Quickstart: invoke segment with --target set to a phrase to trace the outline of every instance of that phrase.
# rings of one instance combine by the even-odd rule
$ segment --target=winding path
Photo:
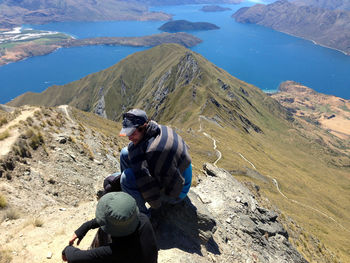
[[[9,133],[9,136],[6,138],[0,141],[0,157],[6,155],[11,151],[12,147],[17,140],[20,134],[18,127],[15,126],[18,125],[20,121],[24,121],[29,117],[33,116],[34,112],[40,109],[35,107],[36,108],[30,107],[32,108],[26,108],[22,109],[21,113],[18,117],[11,121],[7,124],[0,128],[0,134],[6,131],[6,129]]]
[[[271,179],[277,190],[282,196],[291,202],[295,203],[304,207],[312,210],[318,213],[332,221],[340,226],[340,227],[348,232],[350,232],[350,231],[332,217],[321,211],[313,207],[306,204],[304,204],[296,200],[292,199],[288,197],[280,190],[278,182],[275,178],[268,176],[270,175],[264,175],[267,177]],[[251,162],[247,159],[240,153],[237,153],[246,161],[256,170],[257,170],[253,163]]]
[[[58,108],[63,110],[67,117],[70,121],[71,122],[73,123],[74,122],[70,116],[68,111],[68,107],[70,106],[67,105],[60,105]]]
[[[198,132],[202,132],[204,135],[212,140],[213,140],[213,148],[215,151],[218,158],[217,159],[213,164],[216,168],[218,166],[216,165],[218,161],[222,158],[222,153],[218,150],[217,149],[216,140],[208,134],[204,132],[203,132],[202,131],[201,118],[203,118],[205,117],[200,115],[199,118],[200,130],[199,128]]]
[[[295,203],[302,206],[306,208],[314,211],[327,218],[332,221],[338,225],[343,229],[348,232],[350,232],[350,231],[332,217],[321,211],[311,206],[302,203],[293,199],[288,198],[280,189],[279,186],[277,179],[274,178],[268,175],[264,175],[267,177],[271,179],[277,190],[282,196],[291,202]],[[198,132],[202,132],[205,136],[213,140],[214,147],[213,148],[217,153],[218,159],[212,164],[216,167],[217,162],[221,159],[222,155],[220,151],[217,150],[216,140],[208,134],[204,132],[203,131],[202,126],[201,119],[206,119],[205,116],[200,115],[198,119],[199,119],[199,124],[200,128],[199,128]],[[238,155],[252,166],[254,170],[258,171],[257,170],[254,164],[242,155],[241,153],[237,152]]]

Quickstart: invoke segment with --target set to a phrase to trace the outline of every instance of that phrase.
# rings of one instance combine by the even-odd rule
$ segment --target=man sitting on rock
[[[150,212],[145,205],[146,202],[150,205],[152,213],[152,217],[159,213],[159,209],[163,203],[175,204],[184,199],[189,191],[192,179],[192,172],[191,159],[188,153],[188,148],[183,139],[169,127],[157,124],[155,121],[149,121],[145,112],[139,109],[132,109],[123,115],[122,129],[119,136],[128,136],[130,142],[128,146],[122,149],[120,157],[121,173],[120,183],[122,191],[127,193],[134,197],[141,212],[145,213],[150,216]],[[109,178],[109,183],[105,183],[105,189],[112,189],[113,179]]]
[[[96,218],[86,222],[78,228],[70,241],[68,246],[62,251],[62,259],[71,263],[76,262],[102,262],[106,263],[111,262],[138,263],[142,262],[149,263],[157,263],[158,251],[154,232],[147,215],[140,213],[135,201],[129,194],[122,192],[111,192],[102,196],[97,205],[96,210]],[[98,228],[100,227],[104,233],[111,235],[111,243],[88,250],[81,250],[73,246],[76,239],[78,239],[78,245],[83,238],[90,229]]]

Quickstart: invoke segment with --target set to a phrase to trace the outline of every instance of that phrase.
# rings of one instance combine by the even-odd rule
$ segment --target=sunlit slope
[[[213,149],[214,141],[222,156],[217,165],[231,171],[243,180],[251,180],[260,186],[263,192],[281,209],[305,228],[305,232],[313,233],[344,262],[350,262],[350,252],[348,246],[350,222],[350,161],[344,150],[347,145],[314,126],[292,117],[281,105],[257,88],[237,79],[199,55],[179,45],[167,44],[131,55],[112,67],[63,86],[52,87],[40,94],[27,93],[13,100],[10,105],[35,104],[50,106],[69,104],[82,110],[95,112],[96,108],[105,109],[108,118],[118,120],[125,110],[132,107],[139,107],[145,109],[149,115],[161,123],[169,124],[176,128],[189,145],[196,173],[200,170],[203,162],[215,162],[218,158],[218,153]],[[318,252],[318,258],[326,258],[321,246],[315,253],[311,248],[312,242],[305,237],[303,241],[294,243],[310,261],[314,260],[312,255]],[[283,195],[275,188],[277,182]]]

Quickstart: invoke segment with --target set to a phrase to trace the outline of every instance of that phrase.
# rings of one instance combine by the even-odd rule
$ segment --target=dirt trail
[[[270,178],[279,193],[285,198],[291,202],[292,202],[305,207],[308,209],[312,210],[327,218],[335,223],[343,229],[348,232],[350,232],[350,231],[332,217],[321,211],[311,206],[289,198],[280,190],[278,182],[276,179],[271,177],[267,175],[264,175],[269,178]],[[204,116],[200,116],[199,119],[199,123],[200,127],[198,131],[198,132],[202,132],[205,136],[213,140],[214,146],[214,150],[217,152],[218,158],[213,164],[216,168],[216,163],[220,160],[222,156],[221,152],[216,149],[217,148],[216,144],[216,140],[208,134],[204,132],[203,133],[203,129],[201,121],[202,117],[204,119],[206,118]],[[244,157],[241,153],[237,152],[238,155],[252,166],[254,170],[257,170],[254,164]]]
[[[70,116],[68,111],[68,107],[70,106],[67,105],[60,105],[58,108],[63,110],[67,117],[70,121],[71,122],[73,123],[74,122]]]
[[[50,262],[52,263],[63,262],[61,258],[61,252],[68,243],[74,232],[81,224],[90,219],[94,218],[94,214],[96,205],[96,201],[93,201],[81,204],[77,207],[69,207],[69,208],[53,206],[45,209],[37,215],[37,220],[44,224],[40,227],[34,225],[35,217],[8,221],[1,224],[1,227],[7,228],[5,232],[1,231],[0,242],[7,245],[4,248],[11,251],[12,263],[24,263]],[[97,230],[91,230],[84,238],[78,247],[82,249],[88,249]]]
[[[198,131],[203,133],[203,135],[211,139],[212,141],[213,139],[213,148],[215,151],[218,158],[217,159],[213,164],[216,168],[218,166],[216,165],[218,161],[222,158],[222,153],[218,150],[217,149],[216,141],[213,137],[208,134],[204,132],[202,132],[203,129],[202,130],[202,125],[201,121],[202,117],[203,119],[207,119],[203,116],[199,116],[198,120],[199,120],[200,127]]]
[[[40,108],[35,108],[31,107],[29,108],[24,108],[19,116],[7,124],[0,128],[0,134],[8,130],[9,134],[9,137],[5,138],[6,139],[0,141],[0,157],[3,156],[7,155],[10,151],[12,147],[12,146],[16,141],[20,134],[19,131],[18,127],[15,126],[18,125],[20,121],[24,121],[25,120],[29,117],[33,116],[34,112]]]
[[[327,218],[335,223],[343,229],[348,232],[350,232],[350,231],[332,217],[321,211],[311,206],[300,202],[296,200],[290,198],[283,193],[280,189],[277,179],[274,178],[268,175],[263,175],[271,179],[277,190],[284,198],[291,202],[295,203],[304,207],[310,210],[312,210],[323,216]],[[237,153],[246,161],[256,170],[257,170],[254,164],[247,159],[240,153]]]

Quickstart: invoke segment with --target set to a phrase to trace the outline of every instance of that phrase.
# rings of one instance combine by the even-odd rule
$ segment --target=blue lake
[[[152,11],[162,11],[173,14],[175,19],[184,19],[195,22],[200,21],[210,22],[219,26],[220,30],[190,32],[204,41],[202,43],[192,48],[192,50],[199,53],[218,66],[224,69],[234,76],[249,83],[253,84],[265,91],[276,91],[280,83],[286,80],[293,80],[301,83],[320,92],[350,99],[350,57],[340,52],[318,46],[309,41],[297,38],[256,25],[247,25],[236,23],[231,16],[236,10],[243,6],[248,6],[254,3],[245,3],[238,5],[221,5],[233,9],[229,11],[214,13],[207,13],[199,11],[202,5],[173,6],[152,8]],[[35,57],[0,67],[0,84],[1,90],[0,103],[4,103],[21,94],[28,91],[39,92],[54,84],[61,85],[81,78],[91,73],[99,71],[113,65],[130,54],[147,49],[146,47],[140,48],[116,46],[91,46],[89,47],[65,48],[45,56]],[[31,28],[64,32],[79,38],[105,36],[140,36],[161,33],[158,29],[164,22],[160,21],[141,22],[137,21],[124,21],[120,22],[77,22],[55,23],[43,25],[25,25]]]

